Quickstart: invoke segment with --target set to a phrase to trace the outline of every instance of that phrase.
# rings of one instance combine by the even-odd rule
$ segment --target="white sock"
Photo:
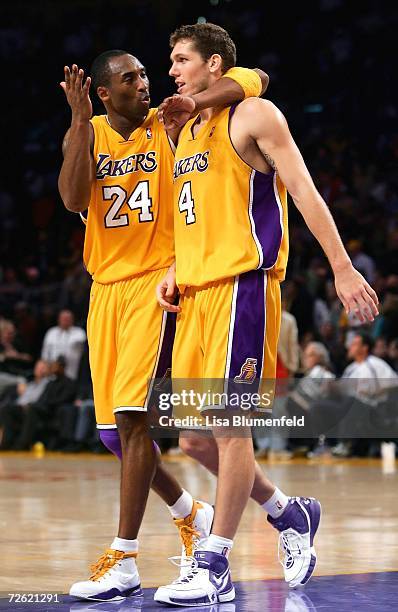
[[[138,539],[131,540],[127,539],[123,539],[118,537],[115,537],[111,545],[111,549],[112,549],[128,553],[133,552],[138,552]]]
[[[274,493],[269,500],[268,500],[263,504],[261,504],[262,508],[273,518],[277,518],[282,515],[283,512],[288,504],[289,499],[283,492],[276,488]]]
[[[228,539],[211,533],[209,537],[204,539],[200,543],[200,548],[204,550],[209,551],[215,552],[223,555],[227,557],[233,545],[233,540]]]
[[[168,507],[173,518],[184,518],[191,514],[193,506],[193,499],[191,495],[187,491],[183,490],[183,492],[174,505]]]

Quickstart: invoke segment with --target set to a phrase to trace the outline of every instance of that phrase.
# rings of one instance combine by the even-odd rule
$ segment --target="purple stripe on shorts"
[[[168,369],[171,369],[172,353],[173,346],[176,328],[176,313],[166,313],[166,320],[164,334],[157,367],[155,374],[155,378],[162,378],[166,373]]]
[[[225,375],[230,379],[234,379],[236,383],[242,383],[242,388],[252,383],[246,369],[246,377],[244,368],[250,365],[253,372],[253,378],[260,378],[263,367],[264,333],[266,321],[265,286],[266,281],[264,271],[260,270],[255,270],[240,275],[237,281],[238,285],[235,306],[235,318],[232,333],[233,333],[229,372]],[[255,391],[251,387],[249,391]]]
[[[251,211],[254,224],[254,231],[261,246],[263,254],[263,261],[260,267],[268,269],[272,267],[276,262],[282,240],[281,213],[274,190],[274,172],[266,174],[257,171],[253,171],[252,176],[252,202]]]

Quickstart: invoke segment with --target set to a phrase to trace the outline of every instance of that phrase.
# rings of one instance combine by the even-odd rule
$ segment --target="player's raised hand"
[[[80,120],[88,120],[91,118],[93,111],[89,93],[91,82],[91,78],[88,76],[83,84],[84,75],[84,71],[75,64],[73,64],[71,69],[67,66],[64,67],[64,72],[65,80],[59,84],[65,93],[69,105],[70,105],[72,112],[72,118]]]
[[[165,98],[158,108],[158,116],[160,121],[163,122],[166,130],[171,130],[183,127],[185,124],[192,116],[195,111],[196,103],[192,97],[175,94],[171,97]]]
[[[176,285],[176,281],[175,264],[171,265],[164,279],[158,285],[156,289],[156,296],[159,304],[162,309],[168,312],[180,312],[181,308],[174,304],[178,293],[178,290]]]
[[[371,322],[379,314],[378,309],[378,298],[376,293],[361,274],[350,264],[345,267],[341,270],[335,273],[335,285],[338,297],[342,302],[347,314],[351,312],[355,313],[359,320],[363,323],[367,321]]]

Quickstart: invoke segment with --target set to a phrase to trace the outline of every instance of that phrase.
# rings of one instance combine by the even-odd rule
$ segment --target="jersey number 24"
[[[107,186],[102,188],[104,201],[112,200],[112,203],[105,216],[104,221],[106,228],[111,228],[129,226],[129,216],[125,213],[120,214],[120,210],[125,203],[129,206],[130,210],[139,210],[138,219],[140,223],[151,222],[155,219],[152,212],[152,199],[149,194],[149,181],[140,181],[136,186],[130,196],[122,187],[117,185],[113,186]]]

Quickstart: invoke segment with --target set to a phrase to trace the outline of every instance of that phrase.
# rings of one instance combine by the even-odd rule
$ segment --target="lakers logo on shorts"
[[[234,382],[239,383],[249,384],[253,383],[256,377],[257,371],[256,367],[257,359],[253,358],[247,358],[241,368],[239,375],[234,377]]]

